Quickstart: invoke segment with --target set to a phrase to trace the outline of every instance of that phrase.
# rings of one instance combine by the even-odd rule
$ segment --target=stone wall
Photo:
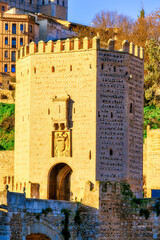
[[[142,141],[143,122],[143,60],[136,55],[136,51],[137,47],[133,46],[126,41],[123,42],[123,52],[114,51],[114,41],[112,40],[108,43],[109,52],[103,51],[98,51],[98,60],[97,72],[98,76],[97,83],[97,179],[101,181],[117,181],[120,179],[126,179],[130,184],[133,190],[137,195],[142,197],[142,177],[143,151],[143,139]],[[135,57],[125,53],[125,51],[133,54],[135,49]]]
[[[144,166],[143,170],[144,186],[144,191],[145,197],[151,197],[152,192],[150,191],[155,190],[160,190],[160,146],[160,129],[150,129],[148,125],[147,132],[147,138],[145,139],[144,146],[144,151],[143,156],[144,156],[143,160]]]
[[[8,185],[10,190],[12,191],[14,187],[14,151],[0,151],[0,191],[4,190],[6,186],[7,185]]]
[[[106,184],[102,184],[101,187],[100,209],[99,214],[100,218],[100,235],[99,240],[141,240],[145,240],[160,239],[160,218],[153,210],[153,208],[157,199],[139,199],[134,201],[132,197],[127,197],[127,193],[124,197],[120,190],[120,184],[111,183],[106,186]],[[149,213],[149,217],[147,220],[144,215],[140,217],[140,209],[146,209]],[[158,200],[158,207],[160,204]]]
[[[3,193],[3,202],[0,195],[0,220],[1,224],[0,231],[0,240],[27,240],[25,239],[33,234],[43,234],[51,240],[60,239],[64,239],[62,232],[64,228],[65,218],[64,209],[69,213],[68,223],[66,228],[70,235],[70,240],[80,240],[84,239],[101,240],[144,240],[160,239],[160,217],[153,211],[153,207],[155,204],[155,200],[149,198],[145,207],[149,210],[150,214],[148,219],[140,215],[139,211],[141,207],[137,205],[140,204],[140,200],[134,206],[128,198],[124,199],[124,197],[120,191],[120,184],[115,188],[114,184],[107,187],[101,184],[101,188],[100,209],[98,210],[84,205],[71,202],[47,200],[30,199],[26,199],[25,194],[9,193]],[[7,201],[7,207],[2,203],[6,204]]]
[[[24,194],[20,194],[12,193],[8,192],[7,195],[2,194],[6,196],[6,200],[3,198],[3,203],[0,196],[0,222],[2,219],[2,211],[4,215],[4,208],[6,208],[2,203],[6,204],[7,200],[7,204],[6,220],[2,223],[0,230],[0,239],[21,240],[32,234],[43,234],[48,237],[52,240],[59,239],[64,239],[63,237],[62,230],[64,229],[65,219],[65,210],[69,213],[68,231],[70,235],[70,240],[81,239],[87,239],[89,238],[94,239],[98,239],[98,214],[97,210],[84,206],[78,207],[77,203],[61,201],[44,200],[30,199],[26,199]],[[81,224],[76,221],[75,217],[77,213],[77,210],[80,211]],[[4,228],[8,227],[8,231],[3,231],[3,239],[2,236],[2,231]]]

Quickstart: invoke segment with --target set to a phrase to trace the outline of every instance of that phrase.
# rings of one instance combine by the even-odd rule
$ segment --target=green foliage
[[[46,215],[45,216],[49,213],[52,213],[53,210],[50,208],[45,208],[47,209],[42,209],[42,214]]]
[[[13,104],[8,104],[0,103],[0,151],[7,150],[13,150],[14,148],[14,129],[15,121],[14,117],[15,109],[15,105]]]
[[[156,106],[160,106],[160,101],[159,103],[160,97],[159,93],[157,93],[157,90],[160,89],[160,48],[160,44],[158,41],[151,39],[148,43],[146,48],[146,52],[147,56],[145,63],[145,102],[145,106],[152,105]]]
[[[130,186],[128,183],[124,182],[122,183],[121,184],[121,193],[124,199],[127,200],[134,198],[133,197],[133,192],[131,191]]]
[[[77,208],[74,220],[76,225],[80,225],[81,223],[81,219],[80,214],[79,205],[82,203],[78,202],[77,203]]]
[[[144,216],[146,220],[149,218],[150,214],[150,212],[146,209],[141,208],[140,211],[140,216]]]
[[[144,124],[143,126],[144,130],[143,135],[145,139],[146,137],[147,132],[146,128],[147,130],[147,125],[148,125],[152,128],[150,129],[155,129],[160,128],[160,108],[152,105],[150,106],[144,107]]]
[[[157,215],[158,217],[160,214],[160,202],[158,201],[157,200],[154,206],[153,205],[153,210]]]
[[[125,182],[124,182],[122,183],[121,184],[121,193],[124,201],[127,201],[132,210],[137,210],[135,211],[139,210],[140,217],[141,216],[145,216],[146,219],[148,219],[150,215],[150,213],[148,209],[146,208],[149,201],[148,199],[143,199],[137,198],[134,196],[129,184]]]
[[[64,240],[68,240],[70,237],[70,233],[68,229],[69,222],[70,210],[66,209],[62,209],[61,212],[64,213],[65,217],[65,220],[62,221],[62,223],[64,226],[64,228],[62,230],[62,234],[64,238]]]
[[[40,218],[41,214],[39,213],[37,214],[36,215],[36,219],[39,220],[40,220]]]

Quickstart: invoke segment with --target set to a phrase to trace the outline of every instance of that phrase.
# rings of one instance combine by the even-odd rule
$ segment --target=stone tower
[[[94,207],[98,207],[99,201],[99,182],[118,183],[125,180],[130,184],[132,189],[137,196],[142,196],[142,161],[143,139],[142,135],[143,129],[143,49],[124,40],[121,51],[114,50],[114,40],[109,40],[108,49],[100,49],[100,41],[96,37],[91,41],[85,37],[82,43],[79,39],[60,41],[55,42],[49,41],[46,45],[42,40],[37,45],[33,42],[17,52],[17,71],[16,104],[15,157],[15,191],[21,192],[26,187],[27,197],[45,198],[63,200],[77,200]]]
[[[3,2],[8,3],[11,8],[15,7],[21,9],[25,11],[28,11],[36,13],[41,13],[59,18],[64,19],[62,20],[67,20],[68,16],[68,0],[13,0],[3,0]]]

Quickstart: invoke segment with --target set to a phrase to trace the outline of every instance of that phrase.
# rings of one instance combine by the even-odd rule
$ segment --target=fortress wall
[[[130,57],[129,60],[129,76],[127,76],[127,90],[128,94],[127,98],[128,98],[126,109],[127,110],[128,124],[128,166],[127,177],[128,181],[132,187],[132,191],[136,193],[138,197],[142,197],[142,192],[143,184],[142,186],[143,172],[143,106],[144,98],[143,94],[144,82],[144,71],[143,66],[144,62],[141,59],[133,57],[134,58]],[[132,107],[132,111],[131,113],[131,109]]]
[[[3,191],[8,184],[10,191],[12,191],[14,186],[14,151],[0,151],[0,191]]]
[[[157,190],[155,189],[160,189],[160,183],[159,179],[160,173],[160,129],[151,129],[151,131],[149,127],[147,129],[147,138],[145,139],[144,146],[144,153],[143,151],[144,157],[144,166],[143,171],[144,185],[144,189],[145,197],[151,197],[151,191],[152,189]]]
[[[142,156],[143,142],[142,134],[143,128],[143,61],[140,57],[140,50],[130,49],[134,45],[124,40],[122,48],[123,52],[114,51],[114,42],[112,39],[109,43],[109,48],[110,52],[102,51],[98,51],[98,65],[97,69],[98,73],[97,88],[97,165],[97,179],[101,181],[115,181],[127,180],[131,185],[133,190],[137,195],[142,197],[142,172],[143,154]],[[134,54],[135,56],[128,54],[129,52]],[[143,55],[142,50],[141,53]]]

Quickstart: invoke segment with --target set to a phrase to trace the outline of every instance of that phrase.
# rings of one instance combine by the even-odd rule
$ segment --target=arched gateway
[[[22,239],[27,240],[62,240],[62,238],[56,229],[54,229],[54,227],[48,224],[47,225],[42,223],[34,223],[32,224],[27,226],[26,231],[23,236]]]
[[[27,239],[25,240],[50,240],[50,238],[43,234],[31,234],[25,238]]]
[[[70,166],[64,163],[59,163],[52,168],[49,175],[49,199],[59,200],[63,200],[70,201],[70,186],[72,170]]]

